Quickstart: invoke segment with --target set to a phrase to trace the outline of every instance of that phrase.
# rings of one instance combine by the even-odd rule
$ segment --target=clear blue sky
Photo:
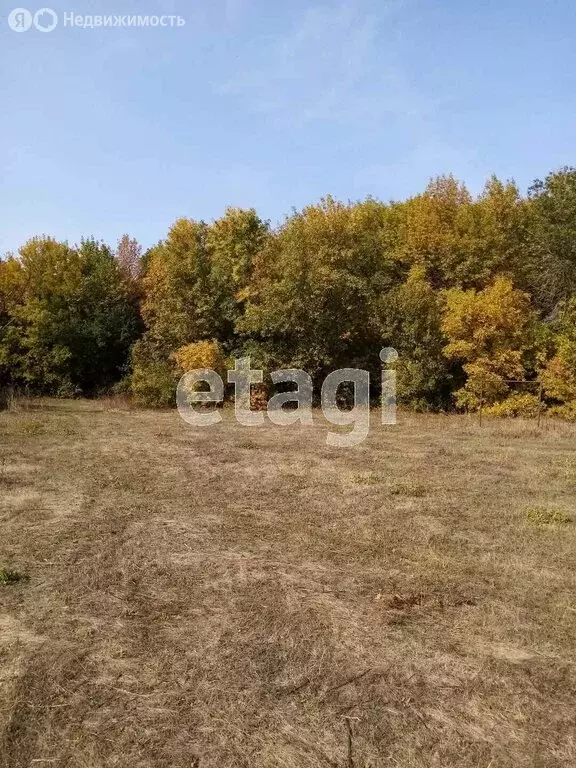
[[[524,191],[534,178],[558,166],[576,163],[576,3],[572,0],[267,0],[62,0],[44,0],[61,18],[54,32],[43,34],[35,29],[19,34],[8,29],[6,16],[18,4],[38,11],[29,1],[0,3],[0,253],[13,250],[34,234],[46,233],[74,242],[89,234],[113,243],[126,231],[147,246],[164,237],[171,222],[182,215],[212,220],[228,205],[251,206],[275,224],[291,211],[328,193],[347,200],[372,195],[383,199],[400,198],[421,190],[431,175],[451,171],[477,192],[491,173],[516,180]],[[63,11],[85,14],[179,14],[187,20],[185,27],[76,29],[62,27]]]

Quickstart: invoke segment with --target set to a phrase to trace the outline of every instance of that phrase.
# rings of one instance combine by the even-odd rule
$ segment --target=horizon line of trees
[[[176,381],[183,372],[200,366],[223,370],[229,357],[250,355],[253,365],[268,372],[282,368],[304,368],[317,384],[334,368],[353,367],[368,369],[379,381],[381,347],[396,347],[399,403],[419,410],[478,409],[481,396],[493,414],[532,415],[538,408],[537,388],[541,385],[551,413],[576,419],[576,168],[565,167],[534,183],[523,197],[513,181],[503,182],[493,176],[475,198],[453,175],[434,178],[422,193],[403,201],[384,203],[373,198],[345,203],[328,197],[291,214],[275,229],[252,209],[229,208],[212,223],[186,218],[175,221],[165,239],[146,251],[126,234],[115,250],[91,237],[74,246],[45,236],[32,238],[14,255],[0,259],[0,388],[63,396],[94,396],[108,391],[129,392],[139,404],[165,407],[174,403]],[[527,386],[511,387],[509,380],[526,382]]]

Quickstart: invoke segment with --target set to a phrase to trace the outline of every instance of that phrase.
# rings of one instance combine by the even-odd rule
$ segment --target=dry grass
[[[487,422],[483,428],[462,417],[403,417],[397,428],[375,426],[367,442],[353,449],[328,448],[321,416],[313,428],[242,428],[227,413],[223,424],[203,431],[184,424],[174,412],[133,411],[92,403],[48,402],[0,415],[0,567],[28,577],[0,586],[0,767],[5,768],[44,766],[84,768],[277,768],[431,768],[550,768],[576,765],[576,524],[555,524],[574,517],[576,458],[573,428],[548,422],[540,432],[529,422]]]

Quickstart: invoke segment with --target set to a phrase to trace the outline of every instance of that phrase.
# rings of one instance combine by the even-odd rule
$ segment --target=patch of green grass
[[[5,568],[0,568],[0,586],[7,586],[16,584],[27,579],[25,575],[18,572],[14,570]]]
[[[69,419],[59,419],[49,426],[45,424],[42,431],[47,433],[51,433],[58,436],[71,436],[76,435],[78,431],[76,422]]]
[[[559,525],[567,524],[572,522],[572,518],[563,511],[558,509],[547,509],[544,507],[532,507],[524,510],[524,517],[529,524],[539,527]]]
[[[33,437],[41,435],[48,435],[58,437],[68,437],[78,434],[78,424],[75,419],[64,417],[51,418],[45,419],[36,417],[22,416],[16,414],[14,418],[4,424],[8,435],[16,436]]]
[[[236,447],[243,449],[254,449],[258,448],[258,444],[252,440],[248,439],[241,439],[236,443]]]
[[[423,497],[427,492],[426,486],[409,483],[402,483],[394,485],[390,489],[390,494],[395,496]]]
[[[407,482],[405,483],[396,483],[388,488],[390,495],[395,496],[422,497],[427,493],[428,489],[426,486]],[[352,475],[352,482],[364,485],[376,485],[386,483],[390,477],[386,473],[380,472],[363,472]]]
[[[364,472],[360,473],[357,473],[352,476],[352,479],[354,483],[365,485],[376,485],[382,483],[386,480],[386,476],[382,473],[374,472]]]
[[[45,431],[44,428],[44,424],[42,420],[33,418],[21,421],[18,425],[17,429],[17,433],[27,436],[35,436],[41,434]]]

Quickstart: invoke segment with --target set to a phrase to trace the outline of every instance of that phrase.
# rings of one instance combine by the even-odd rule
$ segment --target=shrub
[[[576,398],[576,372],[572,363],[567,361],[557,355],[549,361],[542,373],[542,379],[545,390],[547,396],[561,402],[567,402]]]
[[[130,376],[125,376],[117,382],[110,390],[110,394],[113,396],[127,396],[131,394],[132,390],[132,380]]]
[[[136,404],[146,407],[166,408],[175,405],[176,381],[174,368],[171,364],[163,362],[152,362],[145,364],[136,364],[131,377],[131,390]]]
[[[518,417],[535,418],[538,416],[538,412],[540,405],[539,399],[536,395],[529,393],[513,393],[501,402],[492,405],[485,409],[485,413],[490,416],[503,417]]]
[[[480,291],[453,289],[446,291],[442,329],[449,343],[444,347],[444,353],[448,359],[461,363],[468,378],[464,388],[456,392],[456,402],[459,407],[474,409],[478,408],[480,396],[489,403],[494,404],[504,400],[508,391],[506,380],[523,378],[525,373],[524,360],[527,340],[531,340],[537,329],[536,317],[531,308],[529,295],[515,289],[509,277],[497,276],[492,283]]]
[[[558,319],[555,324],[556,334],[554,338],[555,348],[555,354],[547,363],[542,373],[542,380],[546,395],[561,404],[569,406],[564,412],[574,411],[576,400],[576,299],[572,299],[561,307]]]
[[[26,576],[14,570],[9,569],[5,568],[0,568],[0,585],[7,586],[15,584],[21,581],[26,580]]]
[[[493,403],[505,397],[508,391],[508,387],[503,377],[492,371],[487,370],[480,365],[472,363],[465,367],[468,378],[465,386],[455,393],[455,400],[458,408],[463,408],[467,410],[479,410],[481,398],[484,402]]]
[[[552,416],[562,419],[572,421],[576,421],[576,400],[574,400],[561,405],[556,405],[549,409],[548,413]]]

